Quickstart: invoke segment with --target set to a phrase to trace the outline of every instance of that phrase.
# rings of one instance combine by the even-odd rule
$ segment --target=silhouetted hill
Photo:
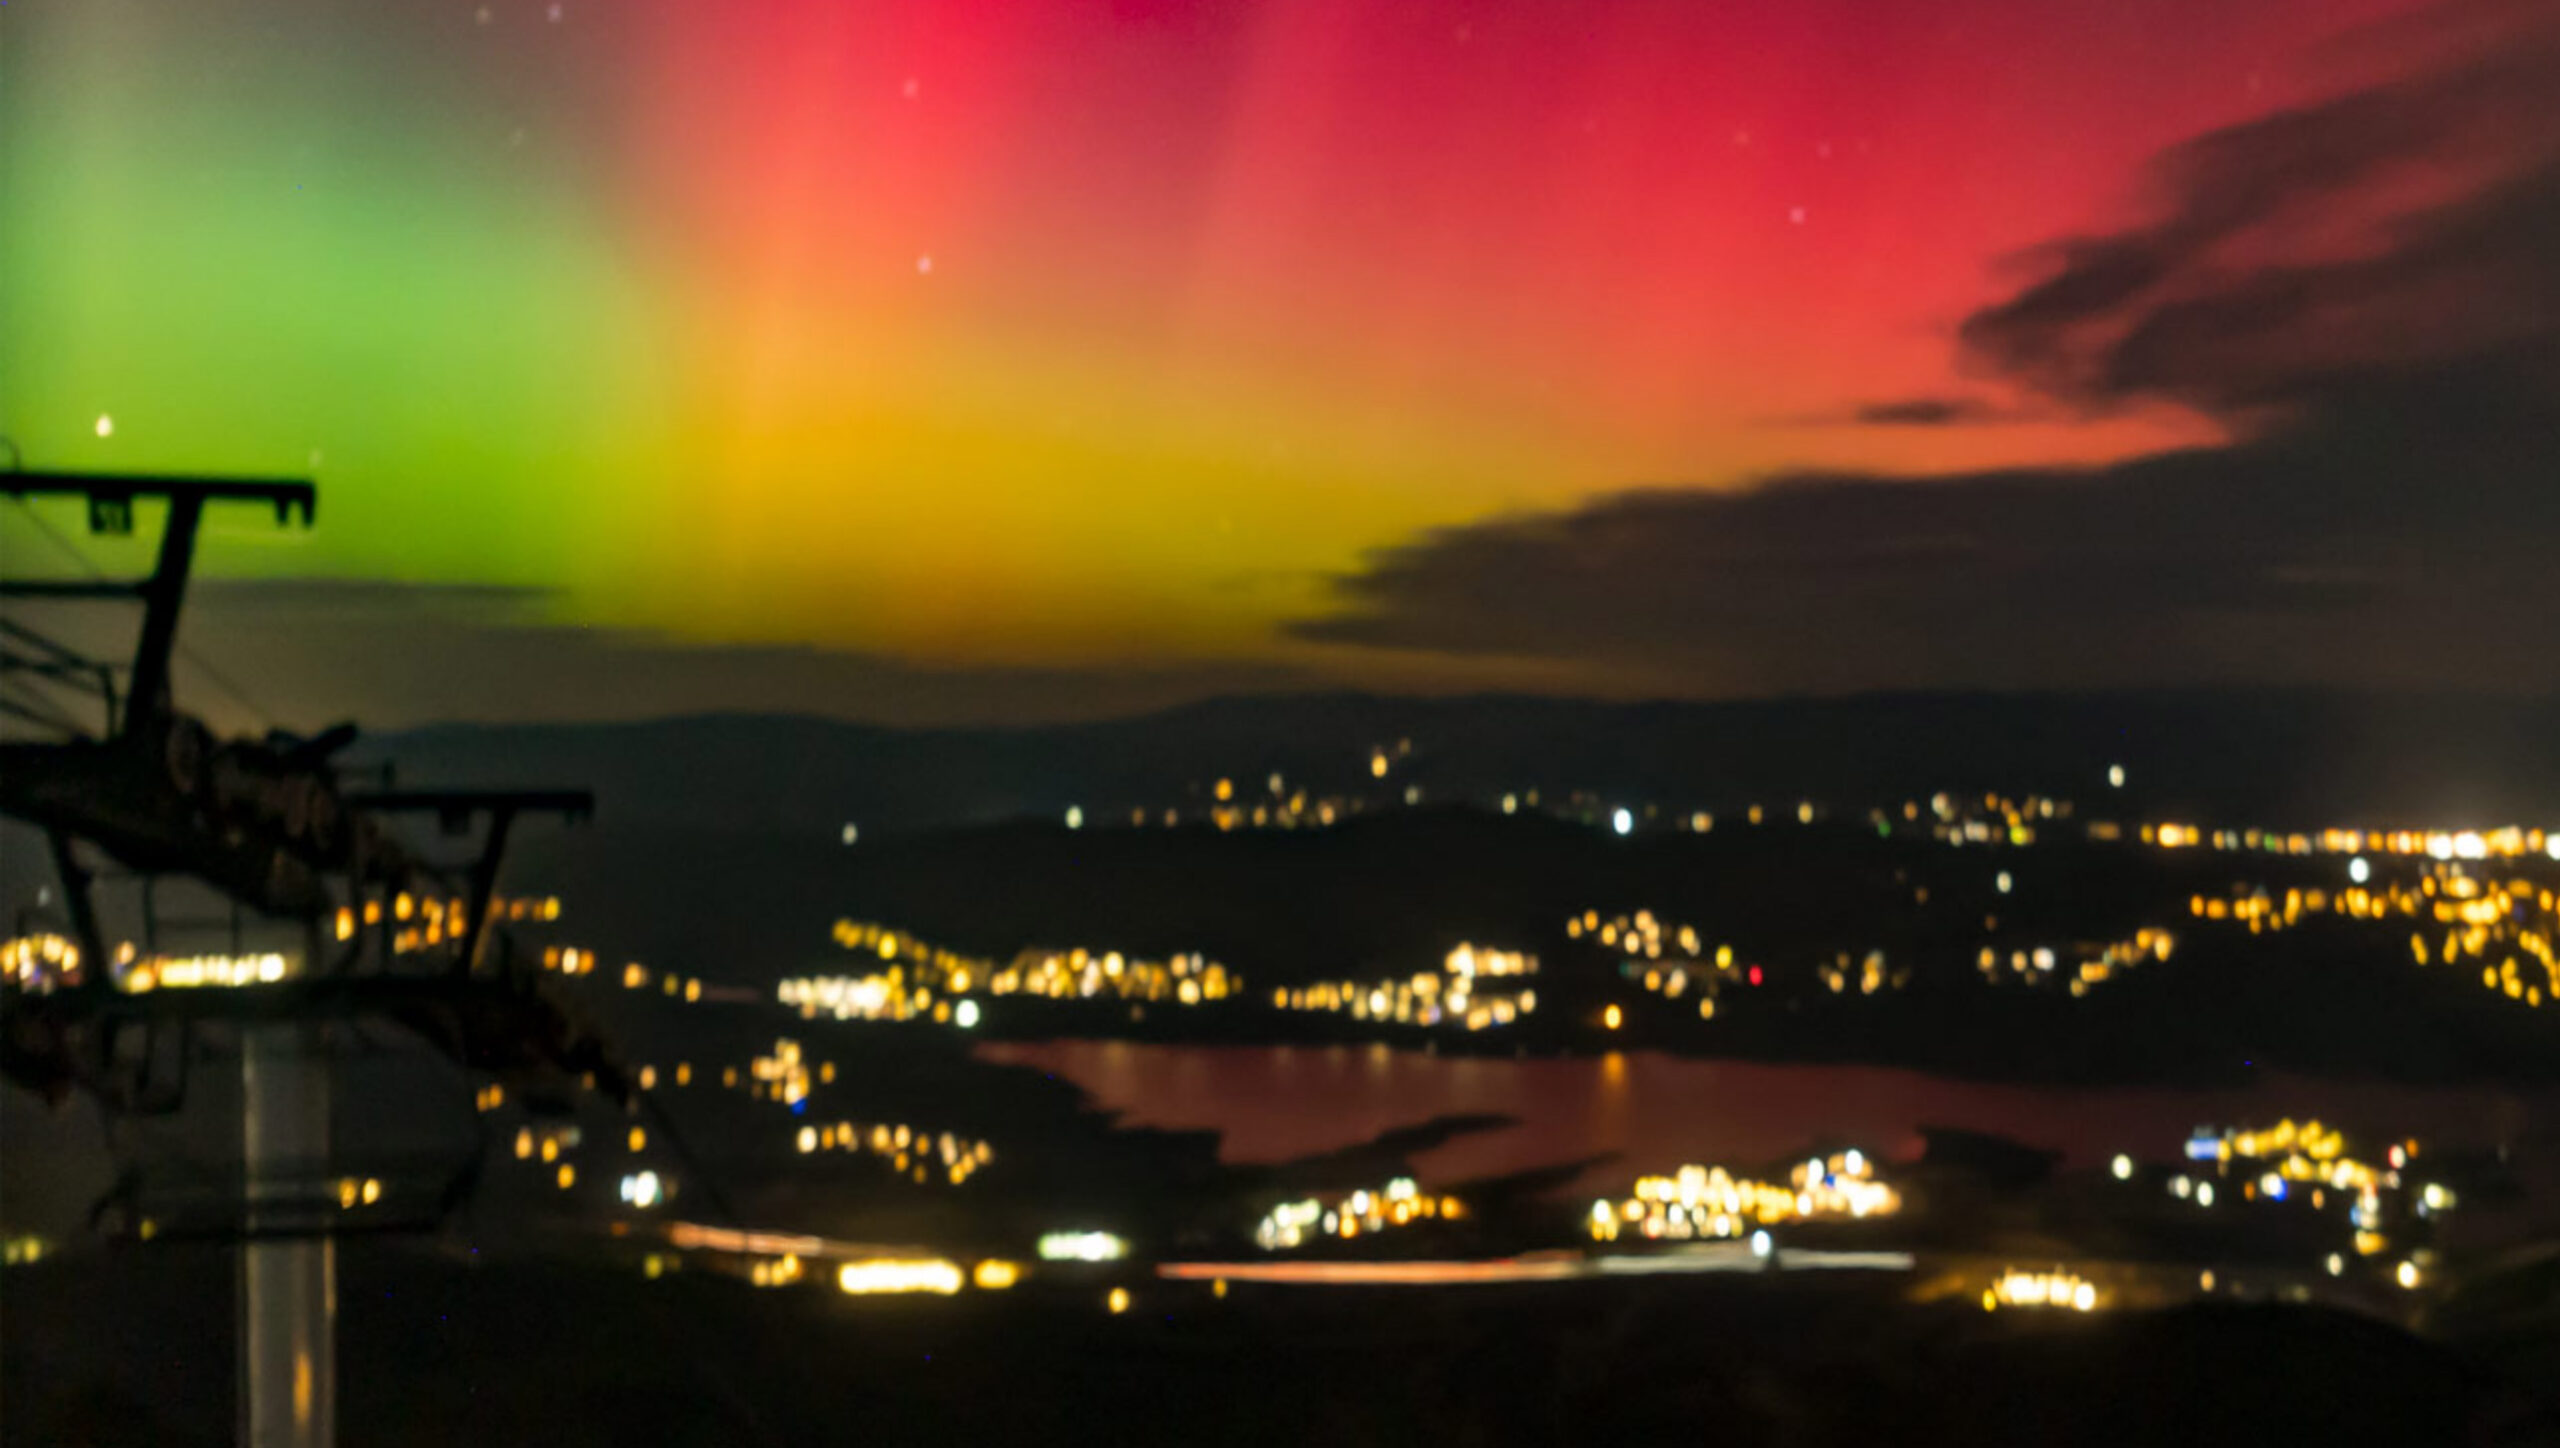
[[[1349,695],[1220,700],[1119,722],[1019,729],[903,730],[800,717],[702,716],[633,724],[437,726],[366,741],[359,758],[398,760],[402,780],[416,785],[583,782],[599,790],[608,822],[657,822],[833,836],[846,820],[881,831],[1027,815],[1160,808],[1222,776],[1254,786],[1273,771],[1314,792],[1376,790],[1365,767],[1372,746],[1412,741],[1389,784],[1420,786],[1426,799],[1486,799],[1528,788],[1693,809],[1808,798],[1849,809],[1949,788],[2099,797],[2110,763],[2130,770],[2119,805],[2130,812],[2270,824],[2531,822],[2560,814],[2560,700],[2267,691],[2049,695],[1894,695],[1762,702],[1617,704],[1508,697],[1414,700]]]

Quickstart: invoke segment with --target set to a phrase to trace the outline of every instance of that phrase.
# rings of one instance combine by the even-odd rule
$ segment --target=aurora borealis
[[[917,3],[463,0],[361,7],[285,1],[14,0],[0,11],[0,428],[29,465],[316,474],[323,526],[306,538],[227,530],[208,551],[210,577],[525,590],[508,627],[820,658],[840,655],[894,670],[1019,671],[1036,682],[1173,669],[1329,683],[1692,692],[2270,678],[2329,634],[2276,633],[2231,658],[2159,637],[2122,677],[2053,670],[2076,646],[2047,639],[2000,666],[1996,639],[1916,674],[1779,668],[1777,653],[1858,645],[1798,629],[1781,645],[1617,652],[1567,628],[1486,629],[1442,615],[1489,590],[1541,613],[1540,579],[1684,572],[1681,554],[1560,562],[1504,532],[1608,512],[1644,488],[1731,499],[1773,477],[1995,479],[2024,468],[2117,478],[2155,455],[2243,456],[2270,423],[2255,402],[2168,384],[2071,393],[1969,327],[2055,267],[2055,240],[2118,235],[2177,201],[2155,160],[2192,140],[2396,86],[2479,26],[2517,26],[2522,6],[2463,5],[2410,45],[2363,27],[2409,6],[2336,0],[1725,4]],[[2526,97],[2495,145],[2458,131],[2273,234],[2275,261],[2363,256],[2366,228],[2543,174],[2560,128]],[[1623,627],[1726,638],[1728,599],[1675,594]],[[1450,571],[1479,536],[1520,585]],[[2513,652],[2501,645],[2435,682],[2496,683]],[[2268,232],[2235,232],[2220,269],[2265,263]],[[965,711],[1044,713],[1030,689]],[[1781,549],[1822,551],[1835,525],[1816,520]]]

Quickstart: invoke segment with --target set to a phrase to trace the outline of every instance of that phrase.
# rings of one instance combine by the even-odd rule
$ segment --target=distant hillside
[[[2419,968],[2403,927],[2325,917],[2271,935],[2190,917],[2191,897],[2228,895],[2237,881],[2273,894],[2341,888],[2341,859],[2078,842],[2064,829],[2028,848],[1954,848],[1910,830],[1883,837],[1860,821],[1616,837],[1569,823],[1448,807],[1407,810],[1322,831],[1095,830],[1035,820],[907,834],[847,849],[762,835],[634,826],[529,839],[516,883],[563,896],[562,941],[764,993],[783,975],[874,970],[829,939],[836,918],[888,922],[938,944],[1003,961],[1025,946],[1086,947],[1150,958],[1197,950],[1244,974],[1242,1001],[1203,1011],[991,1000],[984,1034],[1104,1034],[1180,1040],[1367,1039],[1377,1030],[1346,1018],[1270,1011],[1267,992],[1320,980],[1396,981],[1433,966],[1459,941],[1534,951],[1543,961],[1534,1021],[1448,1047],[1582,1051],[1646,1045],[1736,1057],[1855,1060],[1998,1078],[2230,1080],[2260,1068],[2418,1079],[2550,1080],[2560,1068],[2560,1017],[2484,989],[2476,967]],[[1712,1021],[1622,975],[1620,955],[1568,934],[1565,921],[1590,909],[1695,925],[1705,958],[1726,942],[1762,979],[1725,986]],[[2147,925],[2176,931],[2177,949],[2087,993],[1986,981],[1977,960],[2057,947],[2066,978],[2099,942],[2124,940]],[[1825,962],[1861,960],[1879,951],[1896,984],[1873,995],[1823,980]],[[2521,863],[2540,889],[2560,880],[2560,865]],[[2416,865],[2393,861],[2375,879],[2415,880]],[[1629,1013],[1621,1031],[1599,1024],[1613,1002]],[[608,969],[597,989],[620,998]]]
[[[439,726],[366,740],[358,757],[396,760],[404,784],[586,783],[600,792],[606,823],[658,823],[832,837],[847,820],[877,832],[1060,813],[1073,803],[1091,815],[1176,803],[1222,776],[1254,788],[1272,772],[1316,792],[1382,791],[1365,767],[1372,746],[1411,740],[1387,787],[1419,786],[1426,801],[1489,800],[1508,790],[1576,791],[1685,811],[1808,798],[1850,810],[1949,788],[2100,798],[2108,765],[2126,765],[2129,786],[2110,806],[2131,813],[2298,826],[2345,822],[2461,823],[2560,820],[2560,699],[2414,697],[2271,691],[2094,695],[1900,695],[1781,702],[1612,704],[1501,697],[1429,700],[1342,696],[1217,701],[1119,722],[1020,729],[899,730],[799,717],[703,716],[634,724]]]

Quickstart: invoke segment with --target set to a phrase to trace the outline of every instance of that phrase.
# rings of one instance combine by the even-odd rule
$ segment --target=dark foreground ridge
[[[829,1443],[1617,1444],[1686,1441],[1805,1445],[2262,1445],[2270,1443],[2544,1444],[2560,1440],[2560,1421],[2490,1357],[2425,1342],[2372,1319],[2263,1304],[2034,1320],[1963,1304],[1906,1308],[1850,1281],[1822,1289],[1646,1282],[1446,1290],[1235,1288],[1221,1299],[1199,1284],[1139,1284],[1126,1314],[1106,1314],[1099,1287],[897,1302],[757,1291],[731,1279],[682,1274],[655,1282],[560,1261],[455,1259],[421,1250],[367,1244],[342,1252],[339,1390],[346,1439],[373,1444],[707,1445]],[[0,1443],[182,1448],[231,1441],[228,1254],[191,1251],[58,1264],[13,1273],[10,1306],[53,1330],[9,1335],[0,1380],[9,1408]]]

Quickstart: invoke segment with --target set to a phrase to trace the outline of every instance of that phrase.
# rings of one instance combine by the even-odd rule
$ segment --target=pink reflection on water
[[[2192,1127],[2318,1117],[2363,1144],[2411,1134],[2451,1150],[2539,1144],[2526,1158],[2540,1199],[2560,1133],[2560,1091],[2402,1085],[2275,1076],[2256,1086],[2205,1090],[2143,1087],[2070,1088],[1961,1081],[1877,1067],[1719,1062],[1634,1052],[1582,1059],[1445,1057],[1373,1046],[1192,1047],[1113,1042],[1063,1041],[980,1045],[983,1059],[1033,1067],[1073,1081],[1132,1125],[1219,1130],[1228,1162],[1270,1162],[1328,1150],[1437,1115],[1487,1113],[1519,1117],[1520,1127],[1462,1138],[1417,1163],[1443,1183],[1615,1150],[1623,1160],[1591,1178],[1606,1181],[1683,1162],[1767,1163],[1823,1141],[1862,1145],[1893,1160],[1917,1155],[1921,1125],[1970,1128],[2065,1152],[2068,1166],[2095,1166],[2121,1150],[2154,1162],[2175,1159]]]

